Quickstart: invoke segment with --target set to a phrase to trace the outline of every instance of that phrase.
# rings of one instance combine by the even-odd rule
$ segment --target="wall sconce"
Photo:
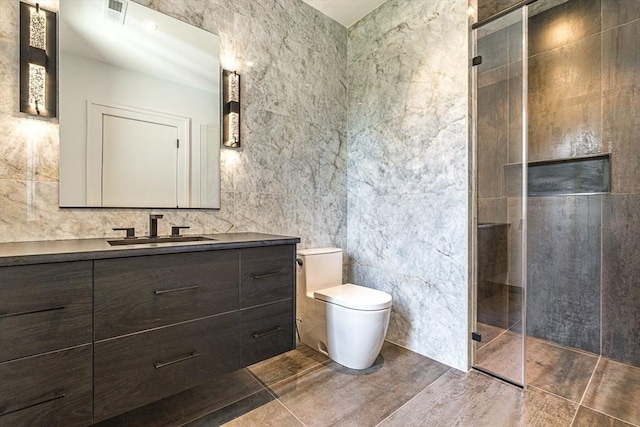
[[[48,117],[57,117],[57,46],[56,13],[41,9],[38,3],[34,6],[20,1],[20,111],[30,114]]]
[[[227,147],[239,148],[241,144],[240,127],[241,120],[240,115],[240,76],[234,71],[223,70],[223,145]]]

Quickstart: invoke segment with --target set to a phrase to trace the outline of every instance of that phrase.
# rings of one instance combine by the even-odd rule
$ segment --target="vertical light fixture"
[[[227,147],[239,148],[241,144],[240,127],[240,76],[234,71],[223,70],[223,145]]]
[[[34,6],[20,1],[20,112],[48,117],[56,117],[57,113],[57,45],[56,14],[41,8],[38,3]]]

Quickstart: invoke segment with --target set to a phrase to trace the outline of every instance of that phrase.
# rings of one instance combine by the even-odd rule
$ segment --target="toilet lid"
[[[315,291],[314,298],[330,303],[336,304],[348,308],[369,311],[387,309],[391,304],[391,295],[381,291],[348,283],[349,284],[340,285]]]

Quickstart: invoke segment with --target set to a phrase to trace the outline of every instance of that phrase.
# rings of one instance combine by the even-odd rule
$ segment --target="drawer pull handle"
[[[61,306],[57,306],[43,309],[38,309],[20,312],[10,313],[0,313],[0,319],[5,318],[20,316],[40,313],[52,311],[61,310],[66,308],[66,305],[59,305]]]
[[[282,330],[283,329],[281,326],[277,326],[276,328],[266,331],[257,333],[253,333],[252,336],[254,339],[258,339],[278,332]]]
[[[65,397],[65,393],[63,389],[53,392],[55,393],[53,397],[44,397],[32,403],[20,408],[6,412],[0,414],[2,416],[10,414],[27,409],[40,405],[53,401],[60,399]]]
[[[188,355],[171,361],[165,362],[159,361],[154,363],[154,365],[155,369],[159,369],[167,366],[185,361],[194,358],[201,356],[198,352],[194,351],[195,352],[192,352]]]
[[[279,269],[278,271],[270,272],[262,274],[253,274],[252,277],[257,280],[271,277],[278,276],[282,274],[283,274]]]
[[[156,290],[155,289],[154,294],[159,295],[190,290],[198,289],[200,285],[193,285],[195,286],[190,286],[178,288],[161,290]]]

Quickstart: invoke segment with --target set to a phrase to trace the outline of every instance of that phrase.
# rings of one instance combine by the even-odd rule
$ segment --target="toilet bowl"
[[[302,342],[323,353],[336,362],[346,367],[354,369],[366,369],[373,364],[382,347],[390,318],[391,296],[385,292],[349,283],[342,285],[342,250],[338,248],[301,249],[298,253],[299,261],[297,280],[297,302],[296,315],[299,335]]]

